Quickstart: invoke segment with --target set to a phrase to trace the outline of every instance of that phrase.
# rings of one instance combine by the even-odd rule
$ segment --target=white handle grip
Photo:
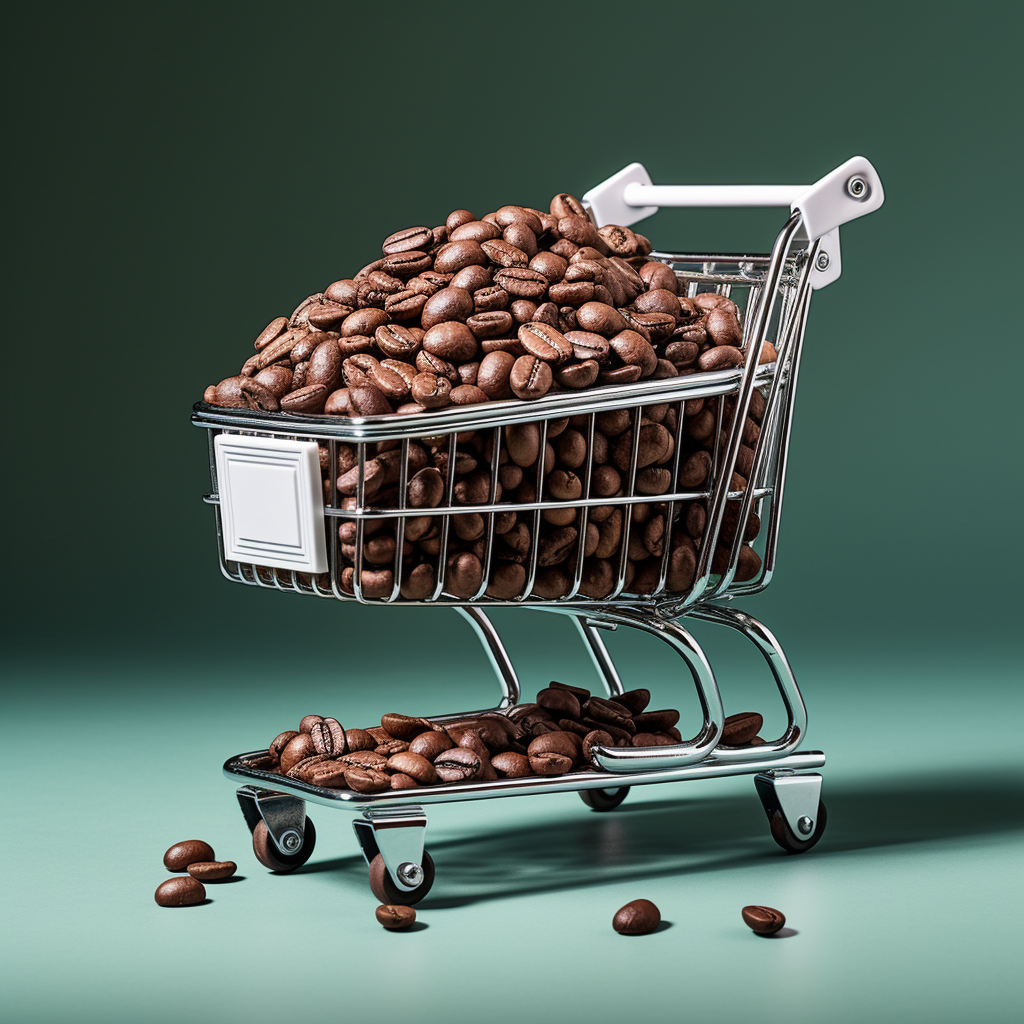
[[[884,201],[884,194],[879,176],[869,161],[862,157],[853,157],[812,185],[702,185],[654,186],[644,166],[636,162],[586,193],[583,198],[598,226],[611,223],[630,225],[656,213],[659,207],[788,207],[801,213],[807,238],[814,240],[834,230],[842,224],[878,209]]]

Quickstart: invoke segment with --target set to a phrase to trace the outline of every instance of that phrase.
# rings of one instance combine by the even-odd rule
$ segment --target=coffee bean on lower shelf
[[[200,903],[206,899],[206,892],[202,883],[195,878],[185,875],[169,879],[159,885],[155,893],[155,900],[158,905],[164,907],[177,907],[193,905]]]
[[[626,904],[617,911],[613,918],[613,927],[616,932],[627,935],[639,935],[648,934],[656,930],[662,921],[660,911],[654,903],[645,899],[637,899]]]

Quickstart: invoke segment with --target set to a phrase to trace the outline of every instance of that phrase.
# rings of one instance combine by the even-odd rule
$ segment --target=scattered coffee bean
[[[628,935],[639,935],[648,934],[656,930],[661,922],[661,915],[657,906],[651,901],[644,899],[638,899],[626,904],[616,912],[613,918],[613,927],[617,933]]]
[[[216,860],[212,846],[200,840],[189,840],[176,843],[167,850],[163,858],[163,863],[166,869],[173,872],[182,872],[187,870],[189,864],[200,862],[210,862]]]
[[[784,915],[779,911],[769,907],[757,905],[750,905],[742,908],[742,916],[745,923],[756,933],[762,935],[771,935],[783,928],[786,920]]]
[[[158,886],[155,893],[155,900],[158,905],[164,907],[177,907],[193,905],[200,903],[206,899],[206,892],[202,883],[196,879],[187,875],[172,878],[165,881]]]
[[[381,905],[376,908],[375,915],[378,922],[387,930],[401,930],[409,928],[416,921],[416,911],[412,907],[400,905]]]
[[[189,875],[202,882],[223,880],[234,875],[237,869],[235,862],[229,861],[209,861],[190,864],[187,869]]]

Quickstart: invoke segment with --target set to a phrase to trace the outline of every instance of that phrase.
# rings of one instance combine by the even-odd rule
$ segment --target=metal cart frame
[[[602,638],[602,631],[631,627],[663,640],[681,657],[697,691],[703,722],[693,738],[662,747],[596,748],[597,772],[461,783],[368,795],[345,789],[326,789],[251,767],[247,762],[263,751],[235,755],[225,763],[250,830],[263,832],[271,864],[278,870],[293,870],[309,857],[316,837],[305,811],[308,802],[348,809],[378,897],[412,903],[427,894],[434,871],[424,847],[427,804],[546,792],[577,791],[594,810],[611,810],[634,785],[751,774],[778,844],[794,853],[814,846],[826,825],[819,772],[826,759],[821,751],[798,751],[808,726],[804,701],[782,646],[766,627],[731,602],[765,589],[774,574],[793,412],[810,297],[839,274],[838,225],[881,206],[882,186],[871,164],[858,156],[812,186],[654,186],[640,164],[629,166],[584,197],[595,222],[629,224],[665,205],[786,205],[792,210],[768,255],[687,254],[656,252],[650,256],[671,265],[691,296],[706,290],[745,300],[742,368],[546,396],[535,402],[497,402],[399,417],[342,418],[261,413],[196,404],[192,422],[208,430],[213,491],[204,499],[216,507],[222,573],[232,582],[367,604],[448,604],[471,625],[496,671],[501,697],[492,709],[431,717],[440,723],[483,713],[505,714],[520,701],[519,679],[486,608],[520,606],[565,615],[573,621],[609,695],[623,693],[621,680]],[[352,444],[358,452],[359,480],[354,507],[344,507],[336,493],[322,510],[327,523],[353,521],[357,531],[351,593],[344,588],[337,525],[328,525],[329,569],[320,575],[227,560],[223,551],[214,439],[219,434],[325,443],[335,468],[339,443]],[[678,619],[687,616],[729,627],[754,644],[769,666],[786,712],[787,726],[779,737],[756,746],[723,747],[724,708],[716,680],[705,653]],[[549,422],[568,416],[587,418],[587,457],[582,498],[567,501],[544,500],[540,485],[534,503],[496,501],[502,430],[513,423],[538,423],[543,453]],[[511,511],[532,520],[535,541],[544,509],[567,507],[578,511],[579,538],[572,592],[554,601],[532,593],[539,564],[534,541],[525,585],[517,599],[488,598],[497,513]],[[590,508],[597,505],[628,507],[639,502],[664,504],[666,529],[660,575],[652,594],[629,593],[626,554],[632,516],[625,514],[617,576],[611,594],[596,601],[581,593],[584,533]],[[427,601],[413,602],[400,597],[401,556],[406,520],[424,512],[406,504],[410,444],[427,436],[448,443],[447,505],[428,510],[442,520],[436,587]],[[635,488],[641,407],[670,403],[679,408],[671,490],[663,495],[639,494]],[[632,409],[631,459],[622,496],[592,497],[593,440],[597,415]],[[471,598],[455,597],[444,586],[450,517],[477,512],[486,522],[483,584]],[[686,402],[718,398],[711,475],[702,487],[688,490],[677,486]],[[693,583],[684,593],[667,590],[671,538],[682,502],[706,501],[707,516]],[[492,432],[489,501],[456,505],[453,495],[458,437],[463,431]],[[391,594],[368,597],[361,585],[364,537],[368,522],[384,519],[396,538]],[[383,440],[400,450],[397,507],[377,508],[364,485],[368,448]],[[734,474],[755,389],[764,396],[764,411],[745,488],[733,490]],[[747,520],[755,510],[763,523],[761,571],[745,583],[735,579]],[[729,502],[740,511],[726,566],[711,569]],[[778,358],[772,365],[758,362],[764,338],[774,342]],[[731,421],[725,416],[726,397],[734,403]]]

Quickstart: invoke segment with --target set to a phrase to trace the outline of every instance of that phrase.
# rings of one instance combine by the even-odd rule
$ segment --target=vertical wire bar
[[[605,600],[614,600],[624,590],[628,563],[628,548],[632,524],[633,504],[627,503],[621,506],[623,510],[623,522],[620,543],[619,569],[615,586]],[[634,410],[629,468],[627,479],[626,497],[631,499],[635,494],[639,441],[642,420],[642,407],[637,406]]]
[[[544,492],[547,438],[549,424],[549,420],[541,420],[539,426],[539,441],[535,480],[535,500],[539,502],[545,500]],[[541,509],[535,509],[532,513],[532,523],[530,539],[528,581],[531,585],[526,591],[527,596],[536,578],[539,561],[539,545],[543,513]]]
[[[454,506],[454,492],[456,469],[457,443],[457,433],[453,432],[449,435],[448,460],[445,499],[445,504],[440,507],[450,510],[441,514],[441,534],[439,540],[437,562],[437,572],[434,591],[429,600],[433,602],[438,600],[444,591],[447,573],[447,563],[448,541],[450,529],[451,510]]]
[[[582,580],[584,565],[584,555],[587,526],[589,522],[590,506],[585,504],[581,511],[581,525],[577,548],[577,554],[572,585],[564,600],[568,601],[574,599],[578,593]],[[596,427],[596,413],[591,413],[588,418],[586,442],[587,446],[587,456],[583,494],[584,498],[589,500],[592,496],[592,482],[594,458],[594,439]]]
[[[671,554],[671,543],[673,538],[675,509],[677,502],[671,501],[667,506],[664,536],[664,547],[658,581],[653,596],[658,596],[663,592],[667,581],[667,576]],[[679,492],[678,478],[681,459],[686,401],[678,402],[678,419],[675,438],[675,444],[672,474],[672,492]]]
[[[393,562],[393,582],[390,595],[387,599],[387,603],[394,603],[399,596],[406,521],[405,516],[398,516],[395,525],[395,539],[396,545]],[[408,477],[408,465],[410,442],[409,437],[401,440],[398,491],[398,510],[406,509]]]
[[[496,513],[492,511],[484,514],[485,522],[485,528],[484,532],[485,544],[482,579],[479,588],[469,600],[476,601],[483,596],[490,583],[490,573],[492,563],[495,519]],[[493,506],[496,502],[500,468],[501,427],[494,427],[492,435],[492,447],[488,496],[488,504]]]
[[[362,583],[363,557],[363,547],[365,536],[365,520],[363,516],[365,509],[365,472],[366,442],[359,442],[357,446],[357,473],[356,518],[356,536],[353,579],[353,590],[356,600],[363,604],[368,603],[363,593]]]
[[[334,597],[345,600],[350,599],[350,595],[344,593],[341,589],[340,541],[339,532],[342,525],[341,517],[332,517],[329,558],[329,566],[331,590]],[[329,485],[329,508],[341,508],[341,503],[338,496],[337,483],[339,473],[338,452],[338,441],[332,437],[329,442],[330,462],[328,471]]]

